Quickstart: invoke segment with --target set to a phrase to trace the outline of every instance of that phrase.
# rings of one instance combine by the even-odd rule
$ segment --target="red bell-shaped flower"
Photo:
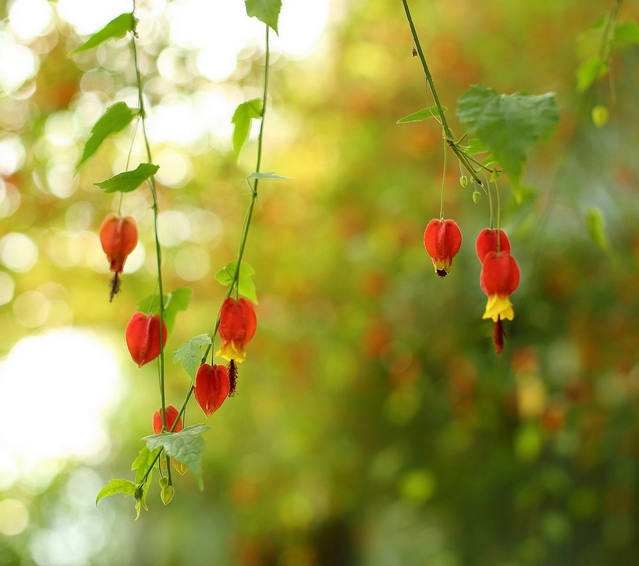
[[[102,247],[110,263],[110,271],[114,273],[111,289],[110,298],[112,301],[114,295],[119,291],[119,275],[122,271],[127,257],[137,245],[138,237],[136,222],[132,217],[121,217],[110,213],[104,220],[100,229],[100,239]]]
[[[128,348],[133,359],[140,367],[153,360],[160,354],[160,319],[159,315],[148,315],[141,312],[135,312],[127,324],[125,335]],[[162,341],[162,348],[166,344],[167,334],[166,324],[163,324]]]
[[[226,367],[222,365],[216,365],[202,364],[198,370],[195,382],[195,398],[206,415],[209,415],[218,410],[229,394],[230,390],[230,384],[229,373]]]
[[[221,307],[220,316],[219,334],[222,339],[222,346],[217,354],[228,360],[233,360],[238,363],[243,362],[246,356],[245,347],[253,337],[255,333],[257,325],[257,320],[253,305],[251,302],[244,298],[237,299],[227,298]]]
[[[433,219],[428,223],[424,233],[424,245],[427,252],[431,258],[437,275],[444,278],[450,270],[453,258],[458,252],[461,246],[462,240],[462,234],[456,222],[450,219],[441,220]]]
[[[166,407],[166,423],[167,431],[178,432],[183,429],[182,419],[180,417],[174,430],[172,430],[175,421],[179,414],[179,412],[174,405],[170,405]],[[155,434],[161,433],[163,428],[162,409],[158,409],[153,416],[153,429]]]
[[[479,233],[476,239],[475,246],[477,256],[480,262],[484,261],[486,255],[490,252],[502,252],[509,253],[511,248],[509,239],[506,233],[502,230],[484,228]],[[497,243],[498,233],[499,235],[499,250]]]

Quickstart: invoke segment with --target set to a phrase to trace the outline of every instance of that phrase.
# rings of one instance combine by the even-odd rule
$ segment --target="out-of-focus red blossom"
[[[168,431],[171,431],[179,412],[176,407],[172,405],[168,405],[166,408],[166,426]],[[162,409],[159,409],[154,413],[152,423],[155,434],[161,433],[163,428]],[[174,429],[172,432],[180,432],[183,428],[183,423],[180,417]]]
[[[425,248],[428,254],[431,258],[436,272],[438,276],[444,277],[449,273],[453,259],[460,249],[462,241],[462,235],[458,225],[454,220],[448,219],[441,220],[437,219],[432,219],[428,224],[425,230],[423,239]]]
[[[102,247],[110,263],[110,271],[114,273],[111,289],[110,298],[112,300],[114,296],[119,290],[119,275],[123,270],[127,256],[133,251],[137,244],[138,240],[137,226],[135,220],[131,217],[121,217],[114,214],[109,214],[104,220],[100,228],[100,239]]]
[[[233,360],[238,363],[243,362],[246,356],[245,347],[253,337],[255,333],[257,325],[257,320],[253,304],[245,298],[235,299],[231,298],[227,298],[221,307],[220,316],[219,334],[222,339],[222,345],[218,353],[218,355],[228,360]]]
[[[506,233],[502,230],[484,228],[479,233],[476,239],[475,246],[477,256],[480,262],[484,261],[486,255],[490,252],[503,252],[510,253],[510,242]],[[497,244],[497,236],[499,233],[499,251]]]
[[[132,358],[140,367],[156,358],[160,353],[160,319],[159,315],[148,315],[141,312],[135,312],[127,324],[125,335],[128,348]],[[166,324],[163,323],[162,342],[162,348],[166,344],[167,334]]]
[[[194,393],[198,403],[206,415],[210,415],[220,408],[230,391],[230,386],[229,373],[226,367],[222,365],[216,365],[202,364],[199,368],[196,376]]]
[[[565,410],[559,403],[552,403],[546,407],[541,417],[541,423],[542,427],[546,432],[551,433],[557,432],[563,428],[565,421]]]

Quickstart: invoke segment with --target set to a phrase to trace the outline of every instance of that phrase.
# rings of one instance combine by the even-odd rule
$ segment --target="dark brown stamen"
[[[446,277],[448,273],[445,269],[436,269],[436,274],[440,277]]]
[[[505,333],[504,331],[502,322],[500,318],[494,323],[493,336],[493,340],[496,354],[500,354],[503,350]]]
[[[115,295],[119,292],[120,288],[120,284],[119,273],[115,272],[110,284],[110,291],[109,302],[112,302]]]
[[[236,365],[234,360],[230,360],[228,368],[229,374],[230,387],[229,392],[229,396],[233,396],[235,394],[236,390],[238,375],[237,365]]]

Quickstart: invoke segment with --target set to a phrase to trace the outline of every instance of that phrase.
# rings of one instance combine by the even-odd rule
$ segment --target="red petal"
[[[510,253],[511,248],[508,236],[503,230],[484,228],[479,233],[476,239],[475,246],[477,256],[480,262],[484,261],[486,255],[490,252],[497,252],[497,233],[499,233],[500,247],[500,251],[506,253]]]
[[[485,294],[489,296],[494,294],[504,296],[512,294],[518,288],[520,277],[520,269],[515,259],[508,253],[503,253],[489,252],[485,257],[482,265],[482,269],[480,277],[480,285]]]

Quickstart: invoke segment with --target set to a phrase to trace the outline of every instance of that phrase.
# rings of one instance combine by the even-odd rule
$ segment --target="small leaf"
[[[210,428],[206,425],[195,425],[185,428],[179,432],[170,433],[166,432],[154,435],[144,437],[147,446],[151,451],[161,446],[168,455],[186,465],[191,472],[199,481],[201,486],[201,458],[204,445],[204,441],[201,434]]]
[[[270,180],[289,180],[289,177],[281,176],[271,172],[254,172],[247,176],[248,181],[253,179]]]
[[[423,121],[428,119],[437,117],[441,119],[441,114],[437,106],[433,105],[422,109],[401,118],[395,124],[401,124],[417,122]],[[444,112],[448,109],[444,108]]]
[[[135,170],[131,170],[116,175],[104,181],[94,184],[100,188],[104,189],[106,193],[120,192],[127,193],[134,190],[150,177],[158,171],[159,166],[149,163],[141,163]]]
[[[255,17],[257,18],[270,27],[277,33],[278,31],[278,21],[282,3],[282,0],[245,0],[246,12],[249,17]]]
[[[89,37],[86,41],[72,52],[77,53],[96,47],[105,41],[112,38],[121,38],[128,32],[134,30],[135,21],[133,13],[122,13],[108,23],[98,31]]]
[[[609,241],[606,233],[604,217],[600,209],[595,207],[592,207],[587,210],[585,219],[588,232],[593,241],[602,251],[607,252],[609,248]]]
[[[206,334],[202,334],[194,337],[189,340],[181,346],[174,352],[173,357],[174,362],[180,364],[192,379],[195,375],[197,370],[201,364],[204,353],[211,342],[210,336]]]
[[[493,90],[479,85],[474,85],[459,99],[457,112],[460,119],[481,141],[491,151],[493,156],[515,182],[519,179],[528,152],[534,143],[549,134],[559,120],[554,93],[548,93],[543,95],[499,94]]]
[[[111,479],[101,488],[96,497],[96,506],[100,500],[105,497],[109,497],[117,494],[121,494],[134,497],[135,495],[136,485],[131,481],[124,479]]]
[[[580,92],[584,92],[589,89],[592,84],[607,73],[608,67],[606,63],[597,57],[594,57],[583,62],[577,69],[577,90]]]
[[[250,300],[257,305],[258,303],[255,284],[253,278],[255,271],[247,262],[243,261],[240,268],[238,287],[238,293]],[[234,278],[237,262],[233,261],[217,272],[215,276],[217,282],[227,287],[230,286]]]
[[[621,49],[633,45],[639,44],[639,22],[632,20],[628,21],[618,22],[616,25],[613,39],[615,48]]]
[[[234,124],[233,139],[233,148],[236,156],[238,156],[248,137],[250,128],[251,120],[262,117],[262,100],[258,98],[241,103],[236,109],[232,118],[232,123]]]
[[[123,102],[119,102],[110,106],[92,127],[90,136],[85,144],[81,158],[76,166],[76,170],[88,159],[95,153],[105,139],[110,135],[118,132],[125,128],[139,112],[135,109],[130,108]]]
[[[164,296],[164,322],[166,323],[168,332],[171,332],[178,312],[186,310],[190,302],[192,293],[192,289],[186,288],[179,288]],[[138,304],[138,310],[146,314],[159,314],[160,308],[160,302],[158,293],[147,297]]]

